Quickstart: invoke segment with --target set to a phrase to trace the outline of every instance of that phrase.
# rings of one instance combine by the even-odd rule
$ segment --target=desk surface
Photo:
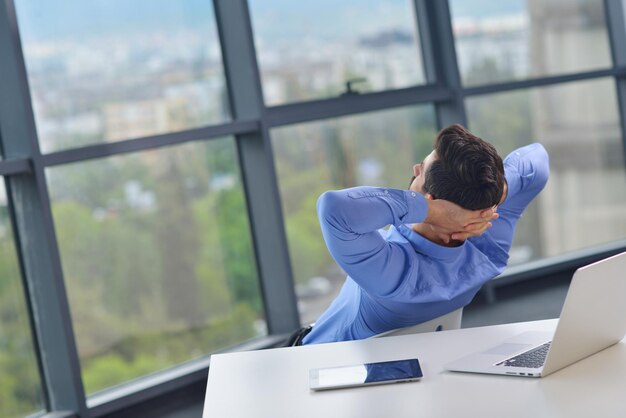
[[[444,372],[443,365],[468,353],[489,347],[506,338],[527,330],[554,330],[556,320],[539,321],[347,342],[214,355],[211,360],[203,418],[221,417],[236,418],[266,418],[335,417],[342,418],[391,417],[467,417],[569,417],[626,417],[626,340],[544,378],[529,378]],[[391,360],[418,357],[425,375],[420,382],[364,387],[311,393],[308,387],[309,369]]]

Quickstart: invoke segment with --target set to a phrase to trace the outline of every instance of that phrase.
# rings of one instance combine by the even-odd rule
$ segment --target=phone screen
[[[356,365],[332,368],[314,369],[310,370],[310,388],[313,390],[321,390],[388,383],[412,381],[417,380],[422,377],[422,373],[421,368],[417,359],[402,360],[372,363],[368,363]]]

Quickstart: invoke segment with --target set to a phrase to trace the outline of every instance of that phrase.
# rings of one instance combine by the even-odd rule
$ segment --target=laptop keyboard
[[[550,347],[551,341],[540,346],[511,358],[497,364],[497,366],[506,366],[530,368],[537,368],[541,367],[544,363],[548,352]]]

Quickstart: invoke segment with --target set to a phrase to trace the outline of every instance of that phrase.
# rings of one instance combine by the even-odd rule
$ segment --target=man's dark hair
[[[455,203],[466,209],[473,210],[488,208],[498,204],[502,198],[504,182],[504,172],[502,159],[491,144],[474,135],[461,125],[456,124],[443,129],[437,136],[434,146],[436,157],[425,174],[424,192],[431,194],[434,198],[447,200]]]

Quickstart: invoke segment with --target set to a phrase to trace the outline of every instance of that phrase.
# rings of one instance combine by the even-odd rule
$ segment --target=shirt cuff
[[[404,193],[407,204],[407,214],[403,217],[402,222],[405,223],[422,223],[426,219],[428,212],[428,206],[425,197],[420,193],[409,190],[405,190]]]

